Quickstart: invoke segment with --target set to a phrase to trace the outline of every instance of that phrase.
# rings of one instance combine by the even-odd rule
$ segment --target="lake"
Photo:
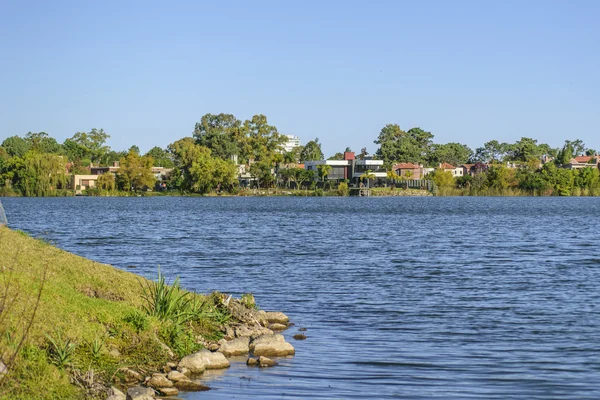
[[[262,309],[284,311],[296,325],[285,332],[286,338],[296,347],[296,357],[279,360],[280,366],[269,369],[248,368],[242,361],[204,378],[213,389],[210,393],[184,394],[184,399],[375,398],[422,399],[600,399],[600,251],[600,198],[299,198],[207,198],[155,197],[143,198],[2,198],[10,227],[41,236],[74,253],[155,279],[158,266],[170,276],[180,275],[183,287],[202,292],[217,290],[238,296],[251,291]],[[295,341],[291,338],[301,326],[307,328],[306,341]]]

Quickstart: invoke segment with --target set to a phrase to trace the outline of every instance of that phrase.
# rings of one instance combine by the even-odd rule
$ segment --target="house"
[[[392,171],[396,174],[402,177],[409,179],[421,179],[423,171],[422,166],[416,164],[410,163],[399,163],[392,166]]]
[[[596,154],[597,155],[591,156],[578,156],[571,159],[568,164],[564,165],[563,164],[563,168],[572,169],[570,170],[581,169],[591,167],[595,167],[600,168],[600,156]]]
[[[101,175],[108,172],[115,174],[117,173],[120,167],[119,166],[119,162],[115,161],[112,166],[107,166],[103,167],[90,165],[90,170],[92,175]]]
[[[156,179],[162,181],[168,179],[170,175],[173,170],[173,168],[158,167],[152,167],[152,172]]]
[[[474,176],[482,172],[487,171],[488,165],[480,162],[473,164],[463,164],[459,167],[463,169],[463,175],[461,176]]]
[[[304,165],[304,169],[314,171],[318,174],[319,166],[324,165],[329,165],[331,169],[327,176],[327,180],[343,180],[347,179],[354,182],[358,182],[361,176],[368,172],[373,176],[372,181],[387,180],[387,172],[383,167],[383,160],[376,160],[371,156],[367,155],[357,160],[354,152],[344,152],[344,160],[326,160],[306,161]]]
[[[449,172],[451,173],[453,177],[459,177],[463,176],[464,172],[463,168],[461,167],[456,167],[446,162],[439,165],[439,169],[440,169],[445,172]]]
[[[96,187],[97,181],[100,175],[95,174],[91,175],[72,175],[69,187],[70,189],[75,190],[76,194],[81,194],[81,192],[89,188]]]

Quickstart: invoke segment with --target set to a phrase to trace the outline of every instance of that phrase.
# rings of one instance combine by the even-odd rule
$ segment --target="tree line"
[[[238,185],[239,165],[246,165],[255,185],[266,187],[293,182],[301,186],[318,178],[325,179],[330,170],[324,165],[316,173],[296,167],[299,163],[325,159],[319,139],[315,138],[289,151],[282,151],[288,138],[274,126],[269,124],[265,115],[257,115],[243,121],[230,114],[205,114],[195,125],[191,135],[175,141],[165,148],[155,147],[143,155],[137,146],[121,151],[115,151],[107,145],[109,134],[102,129],[92,129],[88,132],[78,132],[61,143],[45,132],[7,137],[0,146],[0,194],[8,195],[41,196],[65,194],[70,174],[90,174],[90,166],[109,166],[118,161],[120,167],[117,173],[99,177],[97,191],[136,191],[155,188],[156,182],[150,167],[156,166],[174,169],[165,183],[168,189],[189,193],[206,193],[216,191],[236,192]],[[375,157],[384,161],[384,166],[389,170],[396,162],[413,163],[433,168],[444,162],[457,166],[468,163],[479,165],[478,174],[459,178],[437,171],[430,176],[439,186],[466,194],[502,193],[511,190],[520,190],[532,194],[577,194],[577,190],[586,195],[598,190],[598,169],[575,171],[559,168],[576,155],[596,154],[595,150],[586,147],[581,140],[566,141],[559,149],[525,136],[514,143],[503,143],[493,140],[474,150],[461,143],[434,143],[434,134],[417,127],[404,131],[396,124],[388,124],[382,128],[375,142],[378,146]],[[327,159],[343,159],[343,153],[352,149],[345,147]],[[543,165],[538,162],[544,156],[554,161]],[[519,168],[506,168],[506,162],[518,163]],[[363,147],[357,157],[364,158],[368,151]]]

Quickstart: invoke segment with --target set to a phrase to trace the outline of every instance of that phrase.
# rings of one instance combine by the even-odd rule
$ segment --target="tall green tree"
[[[66,140],[71,143],[65,143],[69,148],[68,152],[71,151],[71,156],[80,158],[81,159],[88,159],[95,164],[99,164],[104,156],[110,151],[110,147],[106,145],[106,141],[111,137],[102,129],[93,128],[90,132],[78,132],[71,138]]]
[[[62,154],[62,147],[55,139],[51,137],[45,132],[34,133],[29,131],[25,137],[25,140],[28,144],[30,149],[32,149],[40,153],[53,154]]]
[[[132,148],[127,155],[127,156],[120,160],[120,164],[119,175],[122,175],[125,181],[129,182],[131,188],[123,188],[126,190],[130,190],[137,191],[149,188],[153,188],[156,180],[154,175],[152,173],[153,159],[150,157],[142,157]]]
[[[14,185],[24,196],[30,197],[35,196],[35,197],[50,196],[55,194],[57,189],[66,187],[68,179],[66,172],[66,159],[56,154],[44,154],[30,149],[22,158],[15,158],[13,166],[13,172],[12,176]]]
[[[306,143],[306,144],[303,148],[300,154],[300,158],[301,162],[312,161],[323,160],[324,156],[322,150],[321,145],[318,138],[316,138]]]
[[[30,149],[30,145],[22,138],[18,136],[9,137],[2,142],[2,146],[11,157],[18,157],[22,158],[25,154]]]
[[[173,168],[174,164],[169,152],[157,146],[156,146],[151,149],[144,155],[147,157],[151,157],[154,161],[154,166],[162,167],[167,168]]]
[[[390,165],[396,162],[424,163],[431,149],[430,149],[434,135],[429,132],[425,131],[420,128],[413,128],[405,132],[396,124],[387,124],[381,131],[375,143],[380,146],[376,153],[379,158],[383,160],[386,165]]]
[[[221,113],[217,115],[210,114],[206,114],[202,117],[200,122],[196,123],[193,135],[197,144],[209,148],[213,157],[218,157],[225,160],[230,160],[232,156],[239,156],[240,150],[241,143],[245,138],[244,130],[242,127],[242,122],[233,115]]]
[[[243,143],[243,147],[242,152],[246,161],[251,159],[257,162],[261,161],[269,163],[275,163],[278,158],[282,160],[283,146],[288,139],[283,135],[279,134],[276,127],[268,124],[267,117],[263,115],[254,115],[251,120],[244,121],[244,129],[245,139]]]
[[[472,162],[494,163],[498,163],[503,161],[507,155],[510,145],[507,143],[501,143],[496,140],[492,140],[485,143],[483,147],[477,148],[473,157]]]
[[[428,158],[428,164],[435,166],[445,162],[456,166],[467,163],[469,159],[471,159],[474,153],[468,146],[463,144],[452,142],[453,143],[441,144],[434,144]]]

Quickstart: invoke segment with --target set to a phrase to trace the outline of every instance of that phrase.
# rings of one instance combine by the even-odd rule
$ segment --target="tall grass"
[[[158,277],[156,281],[140,281],[142,288],[142,297],[145,303],[142,307],[145,312],[150,316],[154,316],[161,321],[171,321],[175,323],[182,323],[193,318],[193,313],[190,307],[193,303],[190,292],[183,291],[180,286],[180,280],[177,276],[172,285],[169,285],[159,267],[158,272]]]

